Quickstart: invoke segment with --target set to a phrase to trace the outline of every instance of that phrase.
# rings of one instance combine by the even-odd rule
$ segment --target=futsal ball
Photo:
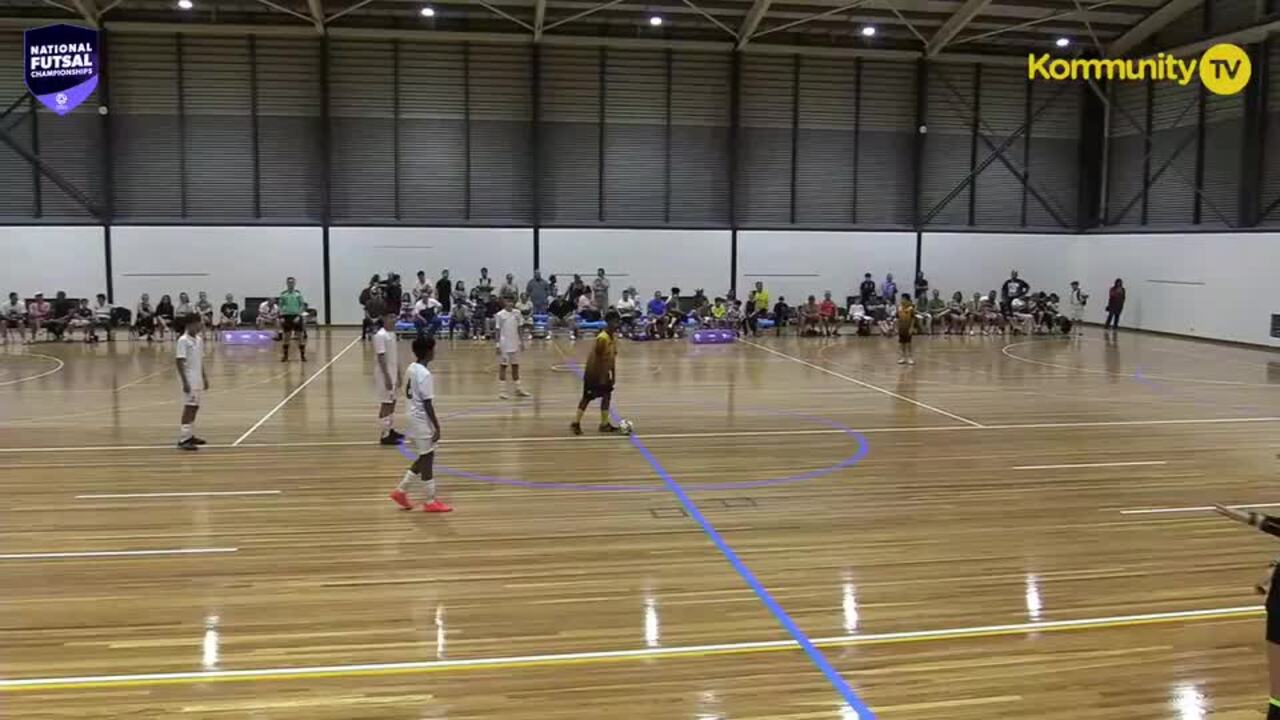
[[[1020,299],[1014,299],[1011,304],[1012,309],[1022,311],[1025,307],[1025,302]]]
[[[624,419],[619,422],[619,429],[622,434],[627,435],[633,434],[634,430],[634,425],[630,420]]]

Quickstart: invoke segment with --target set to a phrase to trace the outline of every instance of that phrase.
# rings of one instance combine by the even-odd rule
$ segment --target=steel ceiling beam
[[[756,33],[752,37],[758,37],[788,29],[810,22],[849,11],[865,4],[869,0],[855,0],[854,2],[819,13],[795,20],[791,22],[771,27]]]
[[[544,32],[577,20],[595,13],[622,3],[626,0],[610,0],[610,1],[585,10],[547,25],[543,28]]]
[[[546,0],[535,0],[533,38],[535,43],[541,40],[545,24],[546,8]]]
[[[1073,16],[1123,2],[1125,0],[1101,0],[1083,8],[1077,8],[1055,13],[1006,27],[998,28],[978,34],[963,37],[950,42],[952,46],[984,39],[1008,32],[1029,28],[1055,20],[1069,18]]]
[[[737,33],[738,41],[736,46],[739,51],[745,48],[770,7],[772,0],[755,0],[742,21]]]
[[[966,0],[934,34],[928,44],[926,52],[929,57],[936,56],[978,15],[990,4],[992,0]]]
[[[1130,51],[1166,27],[1180,17],[1201,4],[1203,0],[1169,0],[1166,4],[1154,11],[1149,16],[1111,43],[1106,50],[1107,57],[1117,57]]]
[[[308,8],[318,34],[324,34],[325,30],[325,15],[322,0],[307,0]]]
[[[496,15],[514,23],[532,33],[536,36],[540,36],[534,26],[510,14],[483,0],[477,0],[477,4]]]
[[[739,36],[737,32],[727,26],[722,22],[711,14],[700,7],[690,0],[683,0],[684,4],[710,22],[725,32],[736,40]]]
[[[293,10],[278,4],[269,0],[256,0],[261,4],[272,9],[298,18],[308,23],[314,23],[313,17]]]
[[[1203,40],[1162,51],[1166,53],[1180,56],[1189,55],[1203,51],[1216,44],[1223,43],[1228,43],[1241,45],[1261,42],[1267,39],[1272,34],[1280,33],[1280,19],[1222,34]]]
[[[99,15],[97,6],[95,0],[71,0],[72,3],[76,10],[91,26],[95,28],[99,27]]]

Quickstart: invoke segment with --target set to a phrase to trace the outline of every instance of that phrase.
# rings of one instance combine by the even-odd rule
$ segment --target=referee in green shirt
[[[298,344],[301,360],[306,362],[306,347],[305,318],[306,302],[301,292],[296,289],[296,279],[292,277],[287,277],[287,289],[278,296],[278,303],[282,317],[283,337],[283,351],[282,362],[287,362],[289,358],[290,336],[296,337]]]

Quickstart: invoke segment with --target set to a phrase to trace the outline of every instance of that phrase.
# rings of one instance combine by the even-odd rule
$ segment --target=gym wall
[[[1116,277],[1124,278],[1129,294],[1122,322],[1126,327],[1264,345],[1277,344],[1269,335],[1269,315],[1280,310],[1274,303],[1274,270],[1280,266],[1280,234],[1266,232],[1207,234],[1024,234],[925,232],[921,238],[921,264],[932,286],[944,294],[996,291],[1014,268],[1036,289],[1066,295],[1070,281],[1077,278],[1091,296],[1086,320],[1102,323],[1107,291]],[[216,306],[227,291],[242,299],[277,292],[292,274],[324,320],[323,241],[319,227],[112,226],[112,275],[116,302],[131,307],[141,292],[158,295],[207,290]],[[444,266],[471,288],[481,266],[488,266],[498,284],[506,272],[514,272],[522,288],[534,269],[534,233],[531,229],[336,227],[330,233],[330,291],[333,324],[359,323],[358,295],[372,274],[399,271],[410,288],[415,270],[424,269],[433,281]],[[758,279],[764,282],[774,298],[784,294],[792,304],[829,289],[839,301],[855,292],[866,271],[880,284],[889,271],[904,291],[913,286],[916,234],[901,232],[742,231],[737,234],[737,285],[742,298]],[[632,284],[645,296],[675,284],[688,291],[701,287],[713,295],[727,292],[735,263],[731,233],[722,231],[600,230],[541,230],[538,246],[544,273],[561,275],[563,288],[574,271],[589,276],[602,265],[612,274],[615,296]],[[7,226],[0,229],[0,293],[66,290],[70,295],[89,296],[107,289],[103,229],[91,226]]]
[[[106,289],[104,229],[97,226],[0,226],[0,297],[7,301],[8,292],[17,292],[24,300],[39,292],[45,293],[47,299],[52,300],[56,291],[63,290],[71,297],[90,298]]]
[[[304,227],[113,226],[111,237],[113,290],[116,303],[132,308],[144,291],[155,304],[163,294],[170,294],[175,305],[180,291],[188,292],[194,304],[198,291],[206,291],[215,308],[221,304],[226,293],[232,293],[243,308],[245,298],[270,296],[283,290],[287,276],[294,276],[309,305],[317,309],[321,320],[325,317],[323,252],[320,228]]]
[[[333,304],[332,322],[339,324],[360,324],[362,314],[357,299],[372,275],[394,271],[400,273],[405,291],[410,291],[416,282],[416,271],[424,270],[433,286],[443,268],[450,270],[451,279],[464,281],[468,290],[475,285],[481,267],[488,267],[496,289],[501,284],[506,272],[514,272],[522,289],[533,268],[533,232],[529,229],[337,227],[330,230],[331,299]]]

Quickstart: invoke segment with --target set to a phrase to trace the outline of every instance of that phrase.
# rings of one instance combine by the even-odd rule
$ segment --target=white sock
[[[393,423],[394,415],[389,415],[384,417],[379,417],[379,423],[382,429],[381,437],[385,437],[393,430]]]
[[[408,493],[412,487],[412,484],[421,478],[411,470],[408,470],[397,487],[400,492]]]
[[[426,487],[427,503],[435,502],[436,497],[436,482],[434,478],[425,481]]]
[[[190,424],[182,424],[180,427],[180,441],[184,441],[188,440],[194,436],[193,426]]]

